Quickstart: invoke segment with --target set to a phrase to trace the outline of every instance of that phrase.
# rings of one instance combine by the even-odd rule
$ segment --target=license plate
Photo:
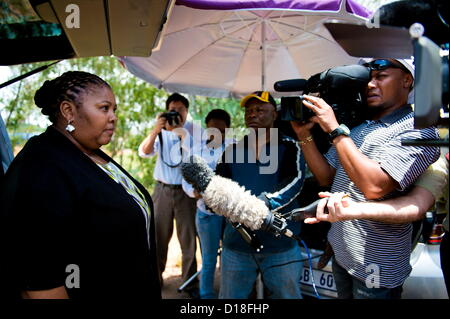
[[[314,281],[316,287],[330,290],[335,291],[336,291],[336,287],[335,285],[334,278],[331,272],[327,272],[313,269]],[[304,284],[312,286],[313,282],[311,274],[310,269],[305,267],[301,276],[300,281],[303,285]]]

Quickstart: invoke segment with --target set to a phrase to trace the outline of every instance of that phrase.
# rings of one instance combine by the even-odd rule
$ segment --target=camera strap
[[[163,133],[159,132],[158,136],[160,140],[161,147],[161,151],[160,153],[162,162],[166,165],[171,168],[174,168],[179,167],[183,160],[183,149],[180,142],[180,150],[181,158],[179,163],[173,165],[168,163],[164,160],[164,155],[163,157],[164,152],[163,147],[163,139],[162,134]]]

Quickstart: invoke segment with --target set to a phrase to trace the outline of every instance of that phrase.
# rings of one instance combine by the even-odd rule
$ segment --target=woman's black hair
[[[230,127],[231,121],[229,113],[222,109],[212,109],[207,115],[205,119],[205,124],[209,124],[208,123],[211,119],[215,119],[222,120],[224,121],[227,127]]]
[[[69,71],[54,79],[45,81],[43,85],[36,92],[34,98],[35,104],[42,109],[41,112],[49,117],[49,120],[53,123],[57,121],[57,116],[60,112],[59,107],[62,101],[69,101],[73,103],[78,107],[81,105],[83,95],[87,90],[93,86],[103,87],[104,86],[111,88],[108,83],[96,75],[87,72],[79,71]]]

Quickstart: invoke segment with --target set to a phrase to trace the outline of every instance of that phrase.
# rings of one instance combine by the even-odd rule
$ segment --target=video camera
[[[160,114],[162,115],[160,116],[166,118],[170,126],[174,126],[174,124],[175,122],[175,125],[179,125],[181,116],[179,112],[175,111],[171,111]]]
[[[361,123],[365,116],[366,105],[365,92],[367,85],[370,80],[370,69],[361,65],[346,65],[332,68],[312,76],[307,81],[303,80],[291,80],[279,81],[274,84],[274,89],[279,92],[286,92],[303,91],[304,94],[317,93],[332,107],[338,121],[345,124],[349,127],[353,127]],[[315,114],[304,105],[302,96],[281,97],[281,105],[280,116],[282,121],[291,121],[306,122]]]
[[[326,27],[333,37],[349,55],[357,57],[368,57],[409,58],[414,55],[415,72],[414,126],[419,129],[435,125],[448,128],[449,122],[449,106],[448,91],[449,81],[448,64],[449,60],[448,49],[448,38],[449,2],[445,0],[410,0],[406,1],[398,1],[384,5],[377,10],[368,24],[362,25],[333,22],[325,23]],[[404,145],[417,145],[446,146],[450,145],[447,140],[408,140],[402,141]],[[352,35],[351,40],[348,34]]]

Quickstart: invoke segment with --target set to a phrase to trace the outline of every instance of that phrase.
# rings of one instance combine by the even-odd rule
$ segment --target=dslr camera
[[[175,111],[171,111],[160,114],[162,115],[160,116],[166,118],[170,126],[179,125],[181,116],[179,112]]]
[[[361,123],[365,117],[366,104],[365,93],[367,85],[370,80],[370,69],[361,65],[347,65],[332,68],[312,76],[307,80],[291,80],[279,81],[275,83],[274,88],[276,91],[283,92],[303,91],[304,94],[317,93],[332,107],[338,121],[345,124],[351,128]],[[281,103],[280,116],[282,121],[291,121],[306,122],[315,114],[304,105],[302,96],[289,96],[281,98]]]

